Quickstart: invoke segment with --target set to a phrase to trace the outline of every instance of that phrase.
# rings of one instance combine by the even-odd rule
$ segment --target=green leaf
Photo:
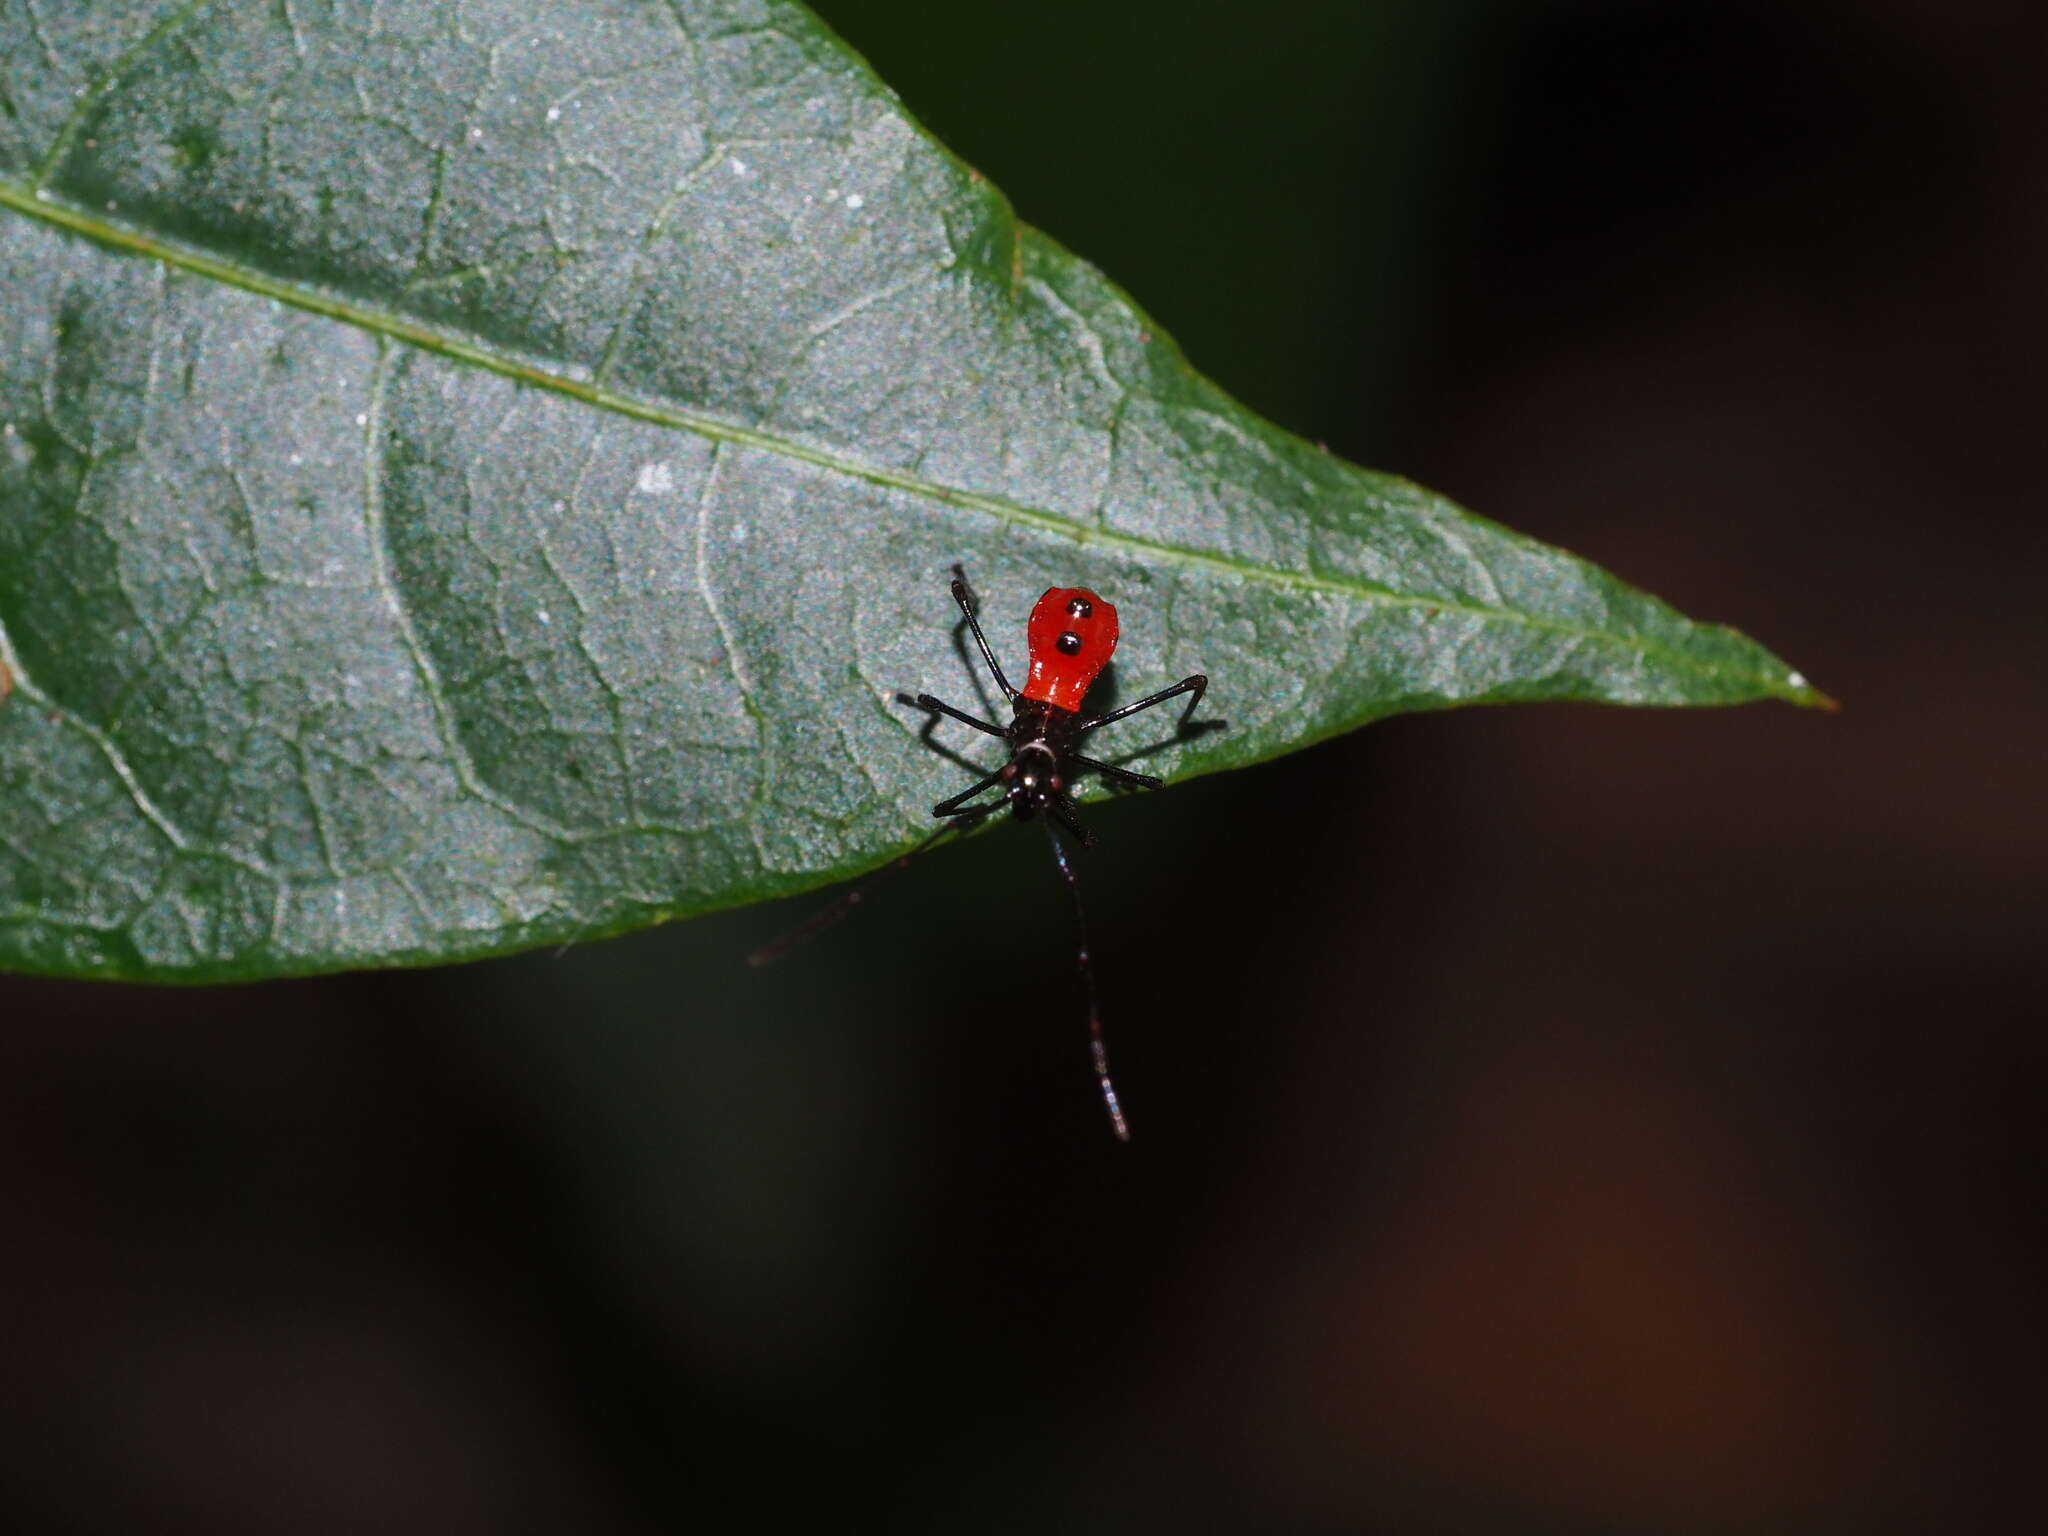
[[[1123,698],[1199,668],[1229,729],[1181,742],[1153,761],[1180,775],[1249,763],[1399,711],[1532,698],[1684,705],[1820,697],[1769,653],[1400,480],[1351,467],[1257,419],[1222,394],[1102,275],[1017,221],[1000,195],[926,136],[855,55],[800,6],[739,1],[337,7],[69,2],[0,10],[0,680],[0,963],[47,972],[203,980],[454,959],[601,933],[807,887],[872,866],[920,836],[931,804],[965,783],[893,697],[905,688],[973,702],[943,578],[965,560],[1001,649],[1045,585],[1090,584],[1121,606]]]

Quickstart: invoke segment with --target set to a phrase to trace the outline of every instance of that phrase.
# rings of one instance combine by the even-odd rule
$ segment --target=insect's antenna
[[[752,952],[748,957],[749,966],[757,968],[771,964],[842,921],[859,906],[874,886],[908,866],[911,860],[948,834],[974,824],[980,816],[970,815],[942,825],[901,856],[856,882],[835,901],[815,913],[798,926]]]
[[[1113,1131],[1119,1141],[1129,1142],[1130,1132],[1109,1072],[1084,912],[1078,882],[1067,853],[1050,821],[1046,826],[1056,862],[1072,897],[1078,946],[1077,957],[1087,1000],[1091,1058]]]

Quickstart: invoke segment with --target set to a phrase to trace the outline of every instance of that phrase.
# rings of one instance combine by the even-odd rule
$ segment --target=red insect
[[[1177,728],[1184,733],[1208,683],[1200,672],[1131,704],[1097,716],[1080,712],[1086,693],[1113,654],[1119,635],[1116,608],[1085,588],[1051,588],[1040,597],[1027,624],[1028,677],[1021,691],[1009,683],[982,633],[962,569],[956,565],[950,590],[998,687],[1014,707],[1008,727],[981,720],[926,694],[916,696],[916,705],[1004,740],[1010,759],[975,784],[933,807],[936,818],[982,817],[1006,805],[1020,819],[1044,818],[1057,864],[1074,901],[1079,964],[1087,994],[1093,1064],[1115,1134],[1124,1141],[1130,1136],[1108,1069],[1078,881],[1054,827],[1059,826],[1085,847],[1093,842],[1077,816],[1067,788],[1079,773],[1094,772],[1113,782],[1144,788],[1159,788],[1163,781],[1079,754],[1074,745],[1083,735],[1186,693],[1191,695]],[[1000,799],[970,804],[984,791],[1000,787]]]
[[[932,809],[947,825],[799,928],[750,956],[752,964],[766,964],[836,922],[858,905],[873,881],[905,866],[911,857],[955,827],[969,825],[1006,807],[1020,819],[1042,819],[1074,906],[1079,966],[1087,996],[1092,1062],[1115,1135],[1126,1142],[1130,1132],[1109,1072],[1078,881],[1056,827],[1085,847],[1093,841],[1079,821],[1068,788],[1079,773],[1094,772],[1115,783],[1142,788],[1160,788],[1162,780],[1079,754],[1073,744],[1085,734],[1184,694],[1191,694],[1176,731],[1185,734],[1208,683],[1199,673],[1133,703],[1097,716],[1081,712],[1081,702],[1115,651],[1119,632],[1116,608],[1085,588],[1050,588],[1039,598],[1027,623],[1028,675],[1021,691],[1007,680],[982,632],[962,568],[956,564],[950,590],[998,687],[1014,709],[1008,726],[988,722],[925,694],[898,697],[938,716],[949,717],[1003,741],[1010,755],[1000,767]],[[969,803],[989,789],[1000,789],[997,798]]]
[[[1005,740],[1011,754],[1009,761],[974,785],[934,807],[937,818],[985,814],[1005,803],[1021,819],[1044,817],[1061,825],[1084,847],[1093,841],[1077,819],[1067,788],[1078,772],[1094,771],[1115,782],[1146,788],[1159,788],[1164,781],[1081,755],[1073,746],[1082,735],[1183,694],[1192,694],[1179,723],[1184,731],[1207,686],[1207,676],[1198,673],[1134,703],[1101,715],[1084,715],[1079,709],[1085,694],[1113,654],[1120,633],[1115,608],[1085,588],[1049,588],[1036,603],[1028,624],[1029,669],[1025,688],[1017,690],[1007,680],[980,627],[964,575],[956,565],[951,590],[998,687],[1014,707],[1008,727],[981,720],[926,694],[916,696],[915,704]],[[972,798],[1000,784],[1003,800],[970,805]]]

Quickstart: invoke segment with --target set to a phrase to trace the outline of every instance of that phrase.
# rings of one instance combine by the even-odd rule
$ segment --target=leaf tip
[[[1786,700],[1802,707],[1817,709],[1829,713],[1838,713],[1841,708],[1839,701],[1815,687],[1799,671],[1792,671],[1787,674],[1781,694]]]

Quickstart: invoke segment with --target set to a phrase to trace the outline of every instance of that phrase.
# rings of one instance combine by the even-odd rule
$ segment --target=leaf
[[[605,932],[811,886],[874,865],[920,836],[930,804],[964,784],[893,695],[922,689],[972,702],[943,575],[965,560],[1001,647],[1045,585],[1094,585],[1122,607],[1124,696],[1201,668],[1228,729],[1183,742],[1153,760],[1179,775],[1246,764],[1398,711],[1539,697],[1680,705],[1820,697],[1766,651],[1399,480],[1345,465],[1248,414],[1206,381],[1103,275],[1018,223],[1000,195],[926,136],[862,63],[805,10],[786,3],[296,6],[70,2],[0,12],[0,676],[0,963],[47,972],[211,980],[468,957]]]

